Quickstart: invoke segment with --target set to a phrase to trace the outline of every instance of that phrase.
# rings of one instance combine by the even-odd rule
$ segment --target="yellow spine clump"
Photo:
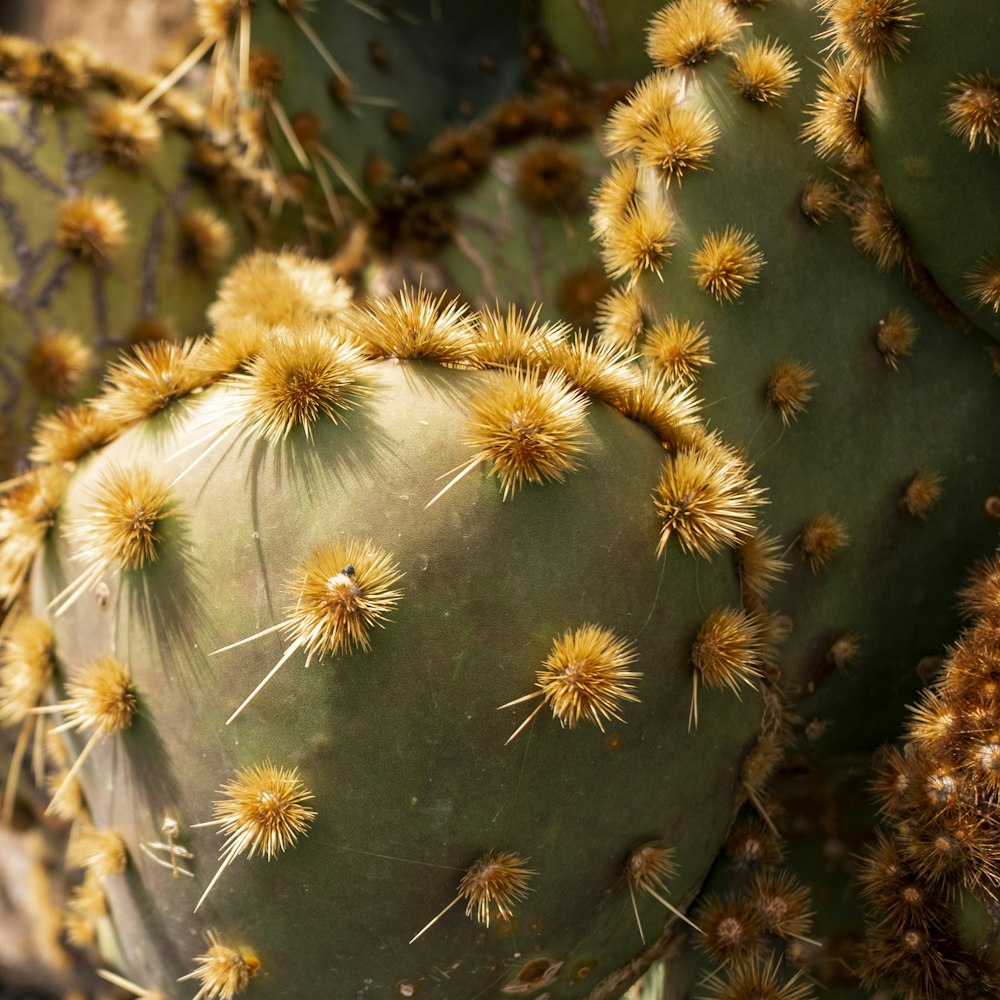
[[[628,97],[616,105],[609,115],[604,133],[609,152],[614,156],[640,150],[647,137],[659,127],[661,122],[671,114],[680,98],[680,84],[677,76],[669,72],[657,71],[638,83]]]
[[[627,213],[637,208],[639,181],[638,166],[633,158],[617,159],[612,163],[609,171],[598,186],[592,198],[594,209],[591,219],[595,237],[601,239],[616,230]]]
[[[298,776],[298,768],[284,769],[266,761],[262,764],[238,769],[234,777],[220,789],[220,799],[214,803],[214,820],[196,826],[218,826],[226,839],[221,850],[221,864],[196,905],[195,911],[200,907],[224,871],[236,858],[245,853],[249,860],[259,853],[269,861],[276,855],[295,845],[298,837],[307,831],[316,814],[304,804],[314,797]]]
[[[596,323],[600,339],[614,346],[631,348],[642,339],[646,328],[646,316],[645,307],[638,287],[613,289],[597,305]]]
[[[655,841],[640,845],[629,854],[625,868],[625,876],[633,909],[641,939],[645,944],[645,937],[638,911],[637,895],[648,895],[669,910],[673,915],[701,933],[700,929],[689,918],[666,899],[666,880],[674,877],[680,871],[674,860],[675,851],[661,842]]]
[[[503,498],[507,499],[526,482],[539,484],[552,479],[561,481],[566,473],[574,470],[584,449],[587,403],[586,397],[572,386],[561,372],[552,370],[539,380],[532,375],[516,372],[499,375],[495,384],[471,400],[465,437],[478,452],[465,470],[470,470],[481,462],[488,461],[501,484]]]
[[[799,537],[799,547],[814,573],[825,566],[835,553],[846,546],[850,540],[846,527],[838,516],[824,513],[811,518],[803,527]]]
[[[802,214],[814,224],[819,225],[827,221],[835,208],[841,202],[837,189],[831,182],[813,177],[809,177],[805,183],[800,199],[800,207]]]
[[[651,330],[643,347],[643,354],[650,369],[656,373],[661,373],[671,380],[685,385],[693,383],[703,367],[714,364],[708,352],[709,341],[702,324],[669,316],[666,320]]]
[[[616,279],[630,274],[634,277],[644,271],[651,270],[659,276],[662,266],[669,259],[674,222],[672,217],[664,206],[651,206],[641,201],[628,207],[623,215],[614,222],[600,237],[602,245],[601,255],[610,277]]]
[[[512,741],[547,704],[563,727],[574,728],[582,718],[593,723],[603,732],[605,719],[621,719],[619,701],[638,702],[632,682],[643,675],[627,668],[637,659],[633,643],[617,636],[609,630],[590,623],[557,638],[538,675],[536,686],[538,691],[500,706],[505,708],[539,698],[540,702],[507,741]]]
[[[683,549],[707,557],[724,547],[737,545],[754,532],[756,508],[763,500],[762,492],[751,477],[749,466],[741,456],[714,438],[710,438],[702,445],[679,449],[664,465],[654,502],[663,521],[658,552],[662,552],[671,536],[676,535]]]
[[[950,96],[947,103],[947,124],[952,134],[966,141],[971,149],[975,150],[980,142],[995,150],[1000,150],[1000,79],[985,73],[961,78],[949,86]]]
[[[7,725],[23,723],[35,707],[41,703],[52,677],[53,669],[53,634],[51,626],[42,619],[20,615],[8,622],[3,644],[0,648],[0,723]]]
[[[91,194],[85,194],[64,200],[58,210],[56,225],[56,240],[58,244],[82,261],[93,263],[103,263],[125,243],[127,228],[126,215],[120,204],[111,197]]]
[[[695,66],[721,51],[737,36],[743,24],[736,13],[729,5],[718,0],[673,0],[654,15],[648,27],[646,49],[654,64],[668,69]]]
[[[969,293],[983,306],[991,309],[995,312],[1000,311],[1000,257],[983,257],[966,276]]]
[[[215,931],[207,931],[209,946],[204,953],[195,957],[195,969],[179,981],[199,980],[201,987],[193,1000],[232,1000],[238,994],[243,992],[260,969],[260,961],[248,950],[237,950],[223,944]]]
[[[906,240],[901,226],[885,198],[878,193],[865,199],[852,214],[852,238],[855,245],[861,252],[874,259],[879,270],[886,270],[902,262],[906,252]]]
[[[830,62],[825,66],[816,99],[810,109],[807,124],[802,133],[804,138],[815,143],[819,155],[823,157],[858,155],[867,149],[867,140],[863,127],[861,110],[863,87],[863,74],[857,67],[841,62]]]
[[[106,155],[121,166],[132,169],[151,163],[159,152],[162,140],[162,130],[156,115],[129,100],[119,100],[100,106],[92,115],[91,128],[99,149]]]
[[[435,297],[422,288],[405,287],[401,292],[389,298],[379,298],[369,302],[364,309],[349,314],[346,321],[353,334],[373,356],[436,361],[443,364],[471,364],[476,344],[472,335],[475,318],[456,298],[449,299],[444,295]]]
[[[536,873],[526,867],[528,860],[508,851],[489,851],[468,868],[460,881],[457,896],[410,940],[411,944],[420,937],[454,906],[462,900],[466,900],[466,916],[473,917],[481,924],[488,927],[494,911],[502,920],[508,921],[512,919],[514,905],[527,895],[529,878]]]
[[[314,424],[325,418],[337,423],[372,391],[368,383],[371,367],[357,346],[319,326],[311,325],[306,327],[286,330],[263,345],[259,354],[248,364],[246,373],[231,376],[230,382],[239,388],[240,400],[235,412],[250,434],[275,444],[285,439],[294,428],[300,427],[307,438],[311,438]]]
[[[39,418],[34,429],[34,442],[28,457],[31,461],[42,465],[51,464],[73,463],[95,448],[111,439],[115,431],[113,425],[89,404],[61,407],[55,414],[48,414]]]
[[[703,168],[707,163],[715,142],[720,132],[709,110],[679,104],[648,130],[642,141],[639,151],[640,165],[654,169],[668,185],[673,178],[680,181],[686,171]]]
[[[755,532],[742,543],[736,551],[737,567],[742,587],[746,595],[762,602],[767,598],[776,582],[786,573],[790,565],[783,557],[783,546],[779,538],[774,537],[762,529]]]
[[[917,336],[917,329],[911,314],[900,308],[893,308],[879,321],[875,338],[877,348],[887,362],[894,370],[898,368],[900,359],[911,353]]]
[[[822,37],[830,39],[832,46],[864,66],[880,66],[886,58],[898,59],[909,45],[908,32],[918,15],[914,8],[913,0],[820,0],[819,7],[829,27]]]
[[[578,154],[554,141],[543,141],[527,149],[518,160],[516,169],[515,192],[522,203],[533,212],[542,214],[554,212],[573,214],[585,206],[583,164]]]
[[[691,661],[694,672],[693,688],[689,722],[698,727],[698,679],[711,688],[716,690],[726,687],[738,694],[741,684],[753,687],[757,678],[762,676],[763,632],[760,619],[744,610],[724,609],[711,614],[700,626],[691,648]]]
[[[219,270],[231,253],[233,244],[233,235],[230,226],[212,210],[208,208],[199,208],[185,214],[180,218],[179,231],[180,250],[183,260],[202,273],[213,273]]]
[[[67,850],[66,861],[70,867],[84,868],[96,878],[100,879],[123,873],[127,865],[128,855],[124,841],[118,833],[110,829],[99,829],[89,826],[74,827]]]
[[[65,400],[74,393],[95,363],[94,353],[80,336],[68,330],[53,329],[44,332],[28,349],[25,359],[25,374],[29,383],[42,395],[53,400]]]
[[[650,428],[667,448],[674,449],[694,447],[701,442],[704,435],[698,412],[701,404],[692,387],[670,382],[664,374],[654,375],[647,371],[637,387],[615,402],[616,409],[629,418]]]
[[[746,286],[757,282],[760,269],[765,261],[752,237],[734,227],[728,227],[722,233],[710,232],[705,235],[699,248],[692,254],[691,268],[699,289],[714,296],[719,302],[732,301],[740,296]]]
[[[940,498],[942,491],[943,477],[936,473],[924,471],[920,471],[913,476],[900,497],[898,502],[901,510],[910,515],[925,520],[930,511]]]
[[[777,364],[768,375],[765,393],[768,404],[777,410],[786,426],[800,414],[804,412],[817,384],[812,380],[815,373],[811,368],[793,359]]]
[[[756,103],[774,105],[780,101],[799,77],[800,71],[793,59],[791,49],[768,40],[756,40],[749,42],[740,52],[733,54],[733,65],[730,75],[741,96]]]

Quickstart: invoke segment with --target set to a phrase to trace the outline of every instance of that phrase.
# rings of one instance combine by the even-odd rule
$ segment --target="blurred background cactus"
[[[7,728],[3,814],[17,945],[0,952],[11,983],[66,996],[398,996],[756,1000],[1000,997],[997,946],[1000,886],[997,526],[1000,519],[998,194],[1000,15],[983,0],[642,0],[399,0],[195,0],[190,4],[6,2],[0,38],[0,584],[0,720]]]

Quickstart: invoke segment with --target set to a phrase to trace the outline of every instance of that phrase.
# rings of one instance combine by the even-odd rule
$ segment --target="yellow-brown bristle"
[[[681,449],[667,459],[662,470],[655,498],[656,509],[663,520],[658,550],[661,554],[670,537],[676,534],[683,549],[707,557],[724,547],[736,545],[755,531],[755,510],[763,500],[762,493],[751,476],[749,467],[740,455],[713,438],[700,446]]]
[[[968,725],[966,718],[956,710],[948,700],[935,692],[925,692],[920,702],[910,708],[910,717],[906,729],[908,740],[935,761],[940,762],[948,757],[952,746],[958,744]]]
[[[801,531],[799,538],[799,548],[814,573],[827,564],[834,554],[846,546],[850,540],[846,527],[841,519],[835,515],[825,513],[816,516],[807,521]]]
[[[780,539],[770,535],[766,530],[757,530],[736,549],[735,553],[740,581],[745,594],[761,602],[767,598],[776,582],[789,570],[789,564],[783,557],[784,547]]]
[[[217,42],[223,40],[229,32],[232,26],[237,8],[241,6],[242,0],[195,0],[194,4],[195,12],[195,23],[199,32],[206,38]]]
[[[347,653],[357,648],[370,650],[370,632],[376,625],[382,628],[403,594],[395,587],[403,575],[389,553],[367,541],[363,542],[338,540],[314,550],[299,566],[285,590],[293,602],[286,609],[285,631],[297,647],[306,650],[308,656]]]
[[[0,647],[0,724],[13,725],[22,723],[34,708],[41,703],[52,677],[53,669],[53,634],[51,626],[42,619],[20,615],[11,622],[9,618],[3,643]]]
[[[41,48],[25,50],[17,78],[29,95],[47,104],[65,105],[81,101],[90,80],[88,65],[90,53],[82,44],[74,40],[66,40]]]
[[[103,263],[124,244],[127,232],[126,214],[118,202],[109,196],[84,194],[64,200],[59,207],[56,222],[56,240],[59,245],[81,260],[96,263]]]
[[[638,166],[633,158],[614,160],[609,171],[598,186],[592,198],[594,209],[591,220],[596,238],[602,238],[618,229],[628,212],[637,210],[639,182]]]
[[[102,656],[82,667],[66,684],[67,699],[58,705],[65,718],[65,728],[91,732],[101,737],[117,734],[131,725],[137,710],[136,693],[127,669],[114,657]]]
[[[782,859],[781,847],[775,835],[756,814],[750,815],[743,814],[733,826],[726,843],[726,853],[739,870],[756,870],[763,866],[779,863]]]
[[[41,549],[48,531],[52,524],[68,478],[66,469],[61,466],[43,466],[25,473],[0,494],[0,600],[6,608],[16,599],[32,561]]]
[[[145,988],[123,976],[105,969],[96,969],[97,975],[101,978],[129,994],[139,1000],[168,1000],[160,991]]]
[[[918,15],[911,0],[824,0],[821,4],[824,19],[830,26],[822,37],[830,38],[832,46],[840,50],[863,66],[880,66],[886,58],[898,59],[909,45],[908,32]]]
[[[925,520],[930,511],[940,498],[943,486],[943,477],[935,472],[920,471],[915,474],[907,485],[899,499],[898,503],[901,510],[910,515]]]
[[[393,297],[371,299],[363,309],[350,314],[347,323],[355,337],[373,356],[430,360],[445,364],[470,364],[476,348],[472,334],[475,318],[457,298],[448,299],[446,295],[435,296],[422,288],[405,287]]]
[[[99,479],[91,499],[81,514],[68,525],[66,534],[80,545],[76,558],[87,565],[84,578],[94,577],[93,582],[107,569],[135,570],[157,560],[162,539],[162,522],[173,513],[173,506],[166,480],[147,466],[109,467]]]
[[[490,388],[478,394],[471,400],[465,438],[478,451],[473,464],[488,460],[502,487],[503,498],[507,499],[526,482],[540,484],[548,480],[560,480],[578,466],[586,435],[587,400],[559,371],[549,371],[540,381],[530,374],[515,372],[501,374]]]
[[[688,917],[665,898],[666,888],[666,880],[672,878],[678,873],[679,869],[674,861],[675,851],[661,842],[655,841],[641,845],[630,853],[626,862],[625,873],[633,909],[643,942],[645,937],[639,917],[639,911],[636,898],[637,893],[648,895],[663,905],[675,916],[688,924],[700,933],[700,929]]]
[[[959,591],[960,607],[964,616],[972,618],[987,617],[996,622],[1000,614],[1000,556],[995,556],[976,565],[970,574],[966,585]]]
[[[544,345],[544,363],[549,368],[556,369],[566,376],[572,386],[592,397],[617,406],[621,399],[638,389],[644,374],[634,363],[634,359],[626,349],[604,342],[595,342],[586,336],[578,335],[572,338]]]
[[[229,225],[212,210],[208,208],[199,208],[182,215],[179,226],[180,253],[183,260],[198,270],[208,274],[220,269],[231,253],[233,244],[233,235]]]
[[[208,310],[208,319],[217,327],[251,320],[270,326],[293,326],[334,317],[350,306],[351,292],[346,283],[335,277],[329,262],[312,259],[293,251],[286,250],[276,254],[258,251],[243,258],[232,267],[221,282],[217,299]]]
[[[410,940],[411,944],[435,924],[445,913],[462,900],[466,900],[465,916],[476,919],[480,924],[488,927],[494,914],[504,921],[512,920],[514,905],[527,896],[529,878],[536,873],[526,867],[528,860],[511,852],[491,850],[477,860],[467,869],[459,883],[457,896]]]
[[[863,88],[863,76],[860,68],[841,62],[831,62],[826,65],[815,100],[810,109],[807,124],[802,133],[804,138],[815,143],[819,155],[825,157],[838,156],[855,156],[867,149],[867,141],[862,123],[861,108]]]
[[[763,931],[786,938],[801,938],[811,931],[813,913],[809,910],[810,891],[789,872],[781,870],[765,870],[757,873],[750,891],[752,902],[760,917]]]
[[[639,150],[639,159],[642,166],[655,170],[668,185],[673,178],[680,181],[686,171],[702,168],[706,165],[720,131],[708,109],[678,105],[649,129],[644,137]]]
[[[307,438],[311,439],[314,424],[325,417],[336,424],[372,391],[369,382],[371,367],[357,346],[333,335],[321,326],[310,325],[292,330],[286,330],[263,346],[259,355],[249,362],[246,373],[231,376],[231,382],[239,388],[241,417],[250,433],[274,444],[284,440],[294,428],[300,427]]]
[[[495,309],[484,309],[473,317],[476,330],[476,361],[484,368],[512,368],[527,367],[543,369],[550,350],[569,335],[571,329],[563,323],[540,322],[537,306],[526,313],[511,305],[502,313],[498,305]]]
[[[133,169],[150,164],[159,152],[162,140],[162,130],[156,115],[130,100],[119,100],[100,106],[92,115],[91,128],[98,147],[104,154],[122,167]]]
[[[67,850],[66,861],[70,867],[84,868],[95,878],[100,879],[123,873],[127,865],[128,855],[124,841],[118,833],[110,829],[98,829],[91,826],[77,826],[72,832]]]
[[[93,926],[97,920],[107,916],[107,901],[104,890],[97,878],[88,874],[80,885],[74,888],[67,906],[68,913],[89,923]]]
[[[874,259],[879,270],[887,270],[903,261],[906,251],[906,239],[901,226],[885,198],[878,193],[866,198],[852,214],[852,237],[854,244],[861,252]]]
[[[274,51],[255,47],[250,50],[248,62],[248,80],[251,91],[266,101],[276,99],[277,89],[284,75],[280,59]]]
[[[720,969],[705,977],[701,985],[710,990],[710,994],[702,994],[702,1000],[815,1000],[816,995],[811,981],[805,978],[805,968],[799,968],[790,978],[783,980],[781,973],[784,963],[774,955],[765,959],[756,954],[749,954],[727,963]]]
[[[702,324],[680,319],[674,316],[668,316],[665,321],[652,329],[643,347],[643,354],[650,369],[655,373],[662,374],[668,379],[685,385],[693,383],[703,367],[714,364],[708,352],[709,341]]]
[[[827,661],[838,670],[844,670],[856,662],[860,652],[861,638],[859,634],[854,632],[845,632],[838,636],[831,644],[826,655]]]
[[[909,355],[912,351],[918,332],[912,316],[906,311],[895,306],[879,321],[875,338],[877,348],[887,362],[894,370],[898,368],[900,359]]]
[[[537,674],[536,686],[538,691],[500,706],[504,708],[540,698],[540,703],[517,729],[508,742],[516,737],[544,706],[548,705],[563,727],[574,728],[582,719],[591,722],[604,732],[604,720],[615,719],[622,721],[620,701],[638,702],[633,682],[643,675],[627,668],[636,661],[635,644],[600,626],[587,624],[574,630],[568,631],[553,642],[552,648]]]
[[[733,65],[730,75],[740,94],[753,102],[773,105],[780,101],[799,77],[800,71],[793,58],[791,49],[769,40],[755,40],[750,42],[739,52],[733,55]]]
[[[659,276],[662,267],[670,257],[674,221],[664,205],[651,206],[643,202],[638,202],[628,207],[623,215],[600,237],[602,244],[601,255],[610,277],[616,279],[630,274],[634,276],[644,271],[651,270]]]
[[[800,362],[793,360],[778,363],[771,371],[768,376],[765,393],[768,404],[779,412],[782,421],[786,426],[806,409],[806,405],[811,398],[817,383],[813,381],[814,371]]]
[[[609,152],[616,156],[620,154],[639,150],[647,138],[674,109],[680,97],[680,84],[678,78],[669,72],[657,71],[638,83],[628,97],[614,107],[609,116],[604,133]]]
[[[612,290],[598,303],[596,321],[600,339],[615,346],[631,348],[642,338],[646,327],[646,315],[645,308],[638,286],[629,289],[617,288]]]
[[[761,665],[763,648],[761,621],[755,616],[741,610],[723,609],[709,615],[699,628],[691,648],[691,664],[703,683],[715,690],[725,687],[739,694],[740,684],[753,687],[756,679],[762,675]]]
[[[699,415],[701,400],[696,397],[692,387],[680,385],[667,379],[665,375],[653,375],[648,371],[643,371],[641,382],[636,388],[614,401],[615,408],[630,419],[649,427],[666,447],[673,450],[694,447],[702,441],[704,434]]]
[[[80,336],[69,330],[47,330],[28,349],[25,360],[25,372],[27,379],[40,394],[50,399],[63,400],[72,395],[95,363],[94,353]]]
[[[720,302],[733,300],[739,297],[746,286],[757,282],[760,269],[765,262],[762,254],[751,236],[734,227],[727,227],[722,233],[710,232],[705,235],[699,247],[691,256],[691,268],[698,286],[701,290],[712,295]]]
[[[743,25],[735,11],[726,4],[717,0],[673,0],[654,15],[647,29],[646,50],[655,65],[670,69],[697,65],[719,52],[736,37]]]
[[[258,355],[276,334],[275,329],[256,320],[249,319],[242,322],[229,322],[217,328],[213,336],[206,341],[196,359],[198,367],[211,379],[243,369]]]
[[[100,394],[91,404],[97,414],[111,425],[121,428],[132,424],[161,410],[175,399],[185,395],[209,380],[199,363],[204,341],[190,339],[181,342],[155,341],[136,347],[110,367]]]
[[[800,199],[800,210],[807,219],[817,225],[827,222],[834,209],[840,202],[838,191],[834,184],[826,180],[810,177],[805,183]]]
[[[971,149],[975,150],[981,141],[987,148],[1000,149],[1000,80],[985,72],[968,77],[964,77],[949,85],[950,96],[947,105],[947,123],[952,134],[966,141]]]
[[[217,826],[226,839],[220,851],[221,864],[195,907],[196,912],[228,866],[241,855],[245,854],[249,860],[259,853],[269,861],[276,855],[295,845],[299,836],[306,833],[316,813],[305,804],[314,797],[299,777],[297,768],[279,768],[267,760],[261,764],[238,769],[234,777],[219,790],[220,797],[213,805],[214,819],[199,826]]]
[[[260,961],[249,951],[235,949],[223,944],[217,934],[210,930],[207,934],[209,946],[204,953],[195,957],[195,969],[179,981],[196,980],[201,984],[194,1000],[231,1000],[246,989],[260,968]]]
[[[56,464],[76,461],[96,447],[107,442],[115,433],[113,425],[89,404],[80,404],[61,408],[55,413],[40,417],[34,429],[34,441],[29,457],[32,462],[43,464]]]
[[[756,951],[761,927],[759,915],[749,901],[741,901],[732,896],[721,898],[709,896],[702,903],[699,909],[699,923],[704,931],[704,937],[698,940],[697,945],[714,960],[727,963]]]
[[[1000,311],[1000,257],[994,256],[988,256],[981,259],[977,264],[966,276],[969,293],[983,306],[991,309],[995,312]],[[1000,370],[1000,362],[996,362],[996,367]]]
[[[526,207],[537,213],[561,212],[571,214],[581,211],[585,206],[583,164],[578,154],[571,149],[566,149],[554,141],[544,141],[526,150],[519,158],[516,166],[515,189],[517,196]]]

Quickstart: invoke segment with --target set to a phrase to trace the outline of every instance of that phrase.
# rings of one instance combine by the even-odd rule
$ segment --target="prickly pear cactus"
[[[32,614],[51,623],[57,699],[41,706],[69,742],[93,834],[77,854],[113,915],[128,981],[166,996],[314,996],[331,990],[380,997],[546,994],[551,997],[616,997],[676,935],[684,912],[750,787],[743,757],[767,755],[781,723],[764,676],[770,632],[760,613],[743,609],[740,582],[726,550],[751,534],[762,497],[746,461],[699,424],[693,395],[642,376],[616,352],[587,346],[515,312],[473,314],[413,290],[332,321],[293,321],[268,336],[232,320],[245,294],[262,292],[260,267],[234,271],[211,314],[231,320],[185,362],[194,392],[142,420],[123,406],[118,438],[80,458],[44,536],[5,528],[0,553],[40,551],[30,583]],[[55,809],[72,799],[66,778],[54,792]]]
[[[775,540],[768,558],[782,558],[793,567],[774,599],[792,627],[782,653],[789,675],[805,694],[826,685],[829,700],[809,702],[802,710],[832,720],[820,743],[869,750],[891,735],[919,681],[915,667],[922,658],[936,653],[954,627],[950,595],[967,563],[990,548],[996,529],[990,513],[1000,458],[996,436],[984,434],[1000,392],[985,336],[957,331],[912,294],[896,265],[904,258],[902,240],[869,176],[841,180],[815,156],[814,148],[850,132],[856,117],[850,103],[834,107],[813,93],[824,22],[806,1],[776,0],[761,8],[676,0],[651,21],[647,46],[658,67],[610,117],[606,134],[620,158],[595,200],[594,223],[609,274],[624,283],[606,308],[605,336],[638,343],[654,370],[695,384],[711,405],[712,424],[744,448],[776,500],[767,515]],[[842,721],[851,704],[874,696],[885,700],[885,713]]]
[[[7,453],[0,461],[0,476],[5,475],[26,452],[29,429],[35,417],[95,392],[101,367],[122,349],[140,342],[201,334],[204,310],[214,296],[219,275],[233,254],[250,247],[266,228],[263,193],[258,180],[227,165],[224,149],[209,142],[198,105],[175,96],[167,106],[150,111],[137,104],[144,81],[98,60],[70,42],[47,49],[7,35],[0,40],[0,230],[0,370],[3,374],[0,410]]]

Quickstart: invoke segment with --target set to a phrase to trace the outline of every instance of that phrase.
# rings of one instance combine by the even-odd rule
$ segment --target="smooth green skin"
[[[202,182],[193,180],[186,169],[192,142],[178,132],[165,128],[162,149],[153,164],[132,171],[102,160],[89,129],[89,110],[108,98],[98,90],[80,107],[54,109],[12,97],[0,115],[0,272],[16,281],[13,293],[0,297],[0,410],[12,434],[11,464],[23,456],[36,415],[54,409],[59,400],[41,399],[24,376],[24,357],[31,343],[48,329],[67,329],[76,333],[95,352],[95,365],[73,397],[80,400],[96,390],[101,365],[114,359],[128,341],[128,330],[146,314],[168,319],[184,336],[203,333],[205,309],[214,297],[218,274],[201,272],[180,259],[179,224],[184,213],[207,206],[228,223],[233,236],[233,254],[252,247],[255,233],[233,199],[213,194]],[[72,192],[111,195],[123,206],[128,226],[126,239],[104,269],[76,259],[54,242],[59,206]],[[38,268],[25,280],[24,263],[30,254],[38,256]],[[11,157],[12,152],[31,165],[31,174]],[[72,164],[89,164],[78,175]],[[23,253],[14,249],[23,240]]]
[[[562,320],[558,305],[560,284],[565,277],[586,267],[601,267],[596,245],[591,241],[589,197],[608,165],[596,134],[560,144],[580,158],[584,172],[583,194],[577,211],[540,212],[524,203],[517,194],[518,161],[536,145],[527,141],[495,155],[488,175],[471,190],[454,198],[456,215],[455,238],[429,266],[430,278],[463,295],[477,308],[495,308],[498,302],[513,303],[526,310],[539,303],[543,319]]]
[[[398,173],[445,128],[465,122],[518,91],[521,81],[520,47],[523,17],[518,0],[477,0],[473,5],[460,0],[402,0],[381,21],[350,3],[333,0],[316,5],[303,15],[350,80],[357,98],[378,98],[379,105],[357,101],[347,108],[334,102],[328,89],[331,69],[276,0],[254,4],[252,22],[252,44],[277,54],[285,71],[276,95],[290,118],[305,111],[318,115],[325,126],[322,141],[364,188],[366,162],[378,155]],[[270,131],[285,168],[301,169],[276,126]],[[406,115],[408,132],[393,136],[386,127],[385,116],[392,107]],[[388,58],[388,67],[377,66],[369,55],[372,44],[379,46]],[[480,60],[490,59],[492,68],[484,68]],[[344,185],[331,173],[336,188]]]
[[[793,565],[770,604],[794,623],[781,657],[793,694],[809,695],[796,714],[832,721],[817,747],[825,752],[870,751],[899,732],[904,708],[921,683],[915,668],[922,657],[940,654],[959,628],[953,595],[964,581],[968,566],[995,549],[996,523],[985,516],[983,502],[996,490],[1000,468],[1000,442],[991,432],[1000,399],[1000,382],[991,369],[987,338],[959,333],[923,311],[906,290],[899,273],[883,274],[853,248],[842,218],[816,228],[797,207],[804,179],[823,172],[798,134],[813,88],[801,81],[778,108],[752,106],[731,87],[725,59],[698,68],[695,83],[714,110],[722,132],[708,166],[670,189],[678,220],[671,259],[662,278],[644,277],[642,288],[655,313],[704,322],[713,361],[699,384],[707,418],[729,442],[744,446],[772,502],[763,519],[791,547],[806,520],[821,513],[841,515],[852,541],[815,574],[793,546],[788,556]],[[738,300],[722,305],[696,287],[688,262],[704,233],[729,225],[753,234],[766,260],[757,285],[748,286]],[[776,0],[751,15],[757,35],[791,43],[805,72],[819,48],[803,49],[818,23],[807,1]],[[787,429],[764,398],[767,377],[775,364],[794,358],[815,370],[813,399]],[[875,347],[876,323],[894,305],[911,311],[919,331],[913,353],[892,370]],[[897,499],[918,469],[944,476],[944,492],[925,522],[900,512]],[[861,633],[861,658],[845,675],[838,674],[825,658],[832,641],[845,632]]]
[[[575,70],[593,79],[637,79],[648,73],[648,58],[645,54],[646,27],[651,16],[665,4],[659,0],[630,0],[626,3],[609,0],[540,0],[540,20],[559,53],[567,59]]]
[[[1000,240],[996,224],[1000,214],[1000,151],[980,143],[971,151],[966,141],[952,134],[947,125],[949,84],[981,72],[998,73],[997,52],[1000,47],[1000,11],[988,0],[962,0],[948,4],[921,2],[914,6],[919,16],[909,33],[910,46],[898,61],[888,60],[882,72],[872,72],[866,94],[864,123],[886,192],[917,254],[952,301],[982,329],[1000,338],[1000,315],[970,293],[967,275],[983,256],[1000,256]]]
[[[642,949],[621,872],[629,851],[659,837],[676,847],[682,872],[668,887],[678,904],[697,888],[728,828],[737,796],[740,760],[756,738],[761,702],[753,693],[701,692],[701,728],[688,733],[691,640],[708,611],[740,601],[730,559],[698,560],[671,544],[660,561],[655,556],[659,522],[651,500],[663,451],[651,433],[598,403],[591,404],[586,456],[565,482],[525,487],[506,503],[485,468],[471,473],[426,511],[445,473],[469,459],[460,437],[465,396],[495,375],[443,370],[430,363],[379,364],[372,401],[349,414],[348,426],[318,425],[311,445],[296,431],[279,450],[249,440],[220,450],[174,487],[178,505],[160,560],[143,571],[105,576],[111,595],[102,605],[91,591],[55,622],[59,663],[68,670],[110,649],[131,665],[141,704],[135,725],[97,750],[82,777],[96,823],[120,830],[129,845],[130,870],[106,882],[130,976],[174,998],[186,993],[170,983],[190,969],[207,930],[255,949],[264,967],[247,994],[257,999],[331,994],[390,998],[404,980],[417,983],[422,997],[453,998],[500,994],[529,960],[544,958],[565,963],[548,990],[552,998],[583,997]],[[308,672],[296,654],[230,727],[224,720],[278,659],[286,645],[274,635],[211,658],[209,652],[283,620],[285,579],[313,546],[337,536],[366,539],[390,550],[404,571],[402,600],[367,652],[314,662]],[[623,723],[562,729],[547,709],[509,747],[503,744],[533,706],[496,707],[530,692],[554,636],[593,621],[637,639],[640,704],[624,703]],[[215,868],[221,838],[211,829],[189,829],[211,817],[216,791],[237,767],[263,761],[300,766],[318,816],[309,834],[273,861],[239,859],[228,869],[197,916],[191,910]],[[456,906],[412,946],[407,941],[454,898],[464,869],[489,849],[520,851],[538,873],[512,927],[475,925]],[[141,458],[158,464],[199,431],[180,428],[229,392],[217,387],[131,431],[83,464],[69,489],[59,526],[80,512],[97,477],[109,464]],[[198,879],[175,879],[141,855],[138,842],[156,839],[165,811],[181,820]],[[33,602],[40,608],[78,572],[67,540],[57,530],[36,573]],[[649,941],[662,929],[667,912],[649,899],[639,903]],[[189,456],[162,462],[166,473],[178,472]]]

